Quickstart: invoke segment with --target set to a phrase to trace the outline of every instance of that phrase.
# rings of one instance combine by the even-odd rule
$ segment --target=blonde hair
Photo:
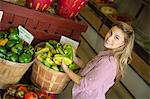
[[[123,76],[124,78],[124,72],[126,68],[128,63],[131,62],[132,58],[131,54],[133,49],[135,36],[134,33],[134,31],[132,27],[126,23],[122,22],[118,21],[120,22],[115,23],[113,26],[113,27],[115,26],[122,30],[125,35],[124,41],[125,39],[124,45],[118,48],[113,50],[114,54],[114,56],[117,60],[117,70],[116,81],[119,81]]]

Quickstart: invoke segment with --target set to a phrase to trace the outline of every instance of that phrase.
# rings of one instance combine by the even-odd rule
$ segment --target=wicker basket
[[[36,59],[33,65],[32,72],[31,80],[36,86],[44,89],[50,93],[54,94],[58,94],[62,92],[65,87],[66,87],[70,80],[70,78],[64,73],[56,71],[52,69],[48,68],[42,64],[42,63],[37,60]]]
[[[32,62],[28,63],[19,63],[13,62],[3,59],[0,58],[0,88],[4,89],[11,84],[15,84],[19,82],[22,77],[28,69],[32,64],[34,61],[34,59]]]
[[[70,79],[66,73],[59,72],[49,68],[44,65],[39,61],[36,58],[32,68],[32,72],[31,81],[37,86],[41,88],[43,88],[49,92],[53,94],[58,94],[62,92],[65,87],[66,87],[70,80]],[[40,46],[44,46],[45,44],[45,42],[44,42],[37,44],[35,47],[35,49]]]

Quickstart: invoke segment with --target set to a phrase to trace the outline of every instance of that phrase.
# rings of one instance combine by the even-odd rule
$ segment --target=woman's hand
[[[73,71],[69,69],[67,65],[66,66],[63,59],[61,65],[65,72],[70,78],[71,79],[76,83],[79,84],[81,79],[81,77],[73,72]]]
[[[65,72],[66,69],[69,69],[67,65],[64,63],[64,59],[62,59],[61,67],[62,66]]]
[[[77,49],[74,48],[73,51],[73,61],[81,68],[83,68],[85,64],[84,63],[83,61],[76,56]]]

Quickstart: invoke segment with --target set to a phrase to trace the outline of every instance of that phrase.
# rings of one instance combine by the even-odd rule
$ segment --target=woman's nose
[[[108,39],[109,42],[112,41],[113,37],[111,36],[109,36]]]

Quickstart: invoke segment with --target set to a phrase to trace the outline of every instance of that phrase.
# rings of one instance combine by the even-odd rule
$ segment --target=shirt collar
[[[112,56],[113,54],[111,50],[106,50],[104,51],[100,51],[98,54],[98,56],[105,56],[109,55]]]

